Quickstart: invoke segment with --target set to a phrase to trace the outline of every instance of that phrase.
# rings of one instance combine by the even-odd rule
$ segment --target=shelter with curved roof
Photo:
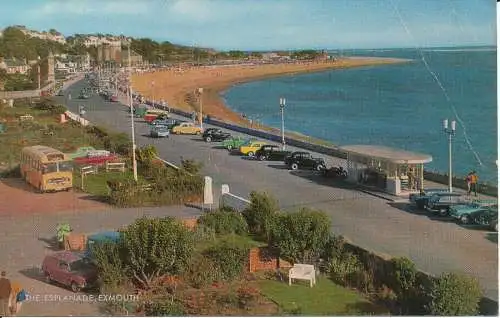
[[[432,161],[432,156],[424,154],[384,146],[370,145],[347,145],[339,148],[347,154],[347,160],[348,180],[357,183],[378,188],[394,195],[404,195],[422,189],[423,183],[424,164],[428,163]]]

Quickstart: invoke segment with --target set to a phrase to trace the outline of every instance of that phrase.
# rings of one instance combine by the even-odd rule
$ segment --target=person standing
[[[471,191],[474,191],[475,196],[477,197],[478,178],[478,177],[475,170],[474,172],[473,170],[471,177]]]
[[[14,316],[20,311],[22,304],[26,299],[26,292],[18,282],[11,282],[11,299],[10,306],[11,314]]]
[[[466,179],[467,187],[467,194],[470,195],[471,193],[471,186],[472,176],[472,172],[468,172],[470,173],[467,175],[465,181]]]
[[[2,271],[0,275],[0,316],[9,316],[10,314],[9,301],[11,294],[11,284],[10,280],[6,278],[6,272]]]

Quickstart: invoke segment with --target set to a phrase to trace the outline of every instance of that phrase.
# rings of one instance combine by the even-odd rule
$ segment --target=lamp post
[[[135,133],[134,122],[133,101],[131,87],[131,62],[130,45],[130,41],[128,44],[128,100],[130,108],[131,123],[132,145],[132,153],[133,175],[134,179],[136,182],[138,181],[137,168],[136,154]]]
[[[200,127],[203,132],[203,104],[202,100],[203,94],[203,88],[198,88],[198,92],[200,96],[199,100],[200,108]]]
[[[452,137],[455,135],[456,131],[456,123],[453,119],[451,122],[450,128],[448,119],[444,119],[443,122],[443,131],[448,135],[449,165],[449,192],[452,192],[452,178],[453,180],[452,173]]]
[[[39,55],[38,57],[37,72],[38,86],[38,90],[42,89],[41,88],[41,66],[40,68],[41,59]]]
[[[286,99],[282,97],[279,102],[280,103],[281,119],[281,125],[282,143],[282,147],[284,151],[286,146],[285,141],[284,122],[284,111],[286,103]]]

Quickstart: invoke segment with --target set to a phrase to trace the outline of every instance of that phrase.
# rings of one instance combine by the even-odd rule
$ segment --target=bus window
[[[45,163],[47,164],[43,164],[42,169],[42,173],[45,174],[57,172],[57,163]]]
[[[73,169],[73,163],[70,161],[63,161],[58,163],[59,165],[59,171],[63,172],[64,171],[72,171]]]

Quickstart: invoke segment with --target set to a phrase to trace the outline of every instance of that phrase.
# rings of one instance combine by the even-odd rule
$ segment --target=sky
[[[0,28],[12,25],[24,25],[30,29],[43,30],[54,28],[67,36],[77,33],[99,33],[122,34],[135,37],[148,37],[158,41],[169,41],[173,43],[226,50],[235,49],[243,50],[302,49],[345,49],[495,45],[496,41],[496,2],[492,0],[15,0],[0,0],[2,13]]]

